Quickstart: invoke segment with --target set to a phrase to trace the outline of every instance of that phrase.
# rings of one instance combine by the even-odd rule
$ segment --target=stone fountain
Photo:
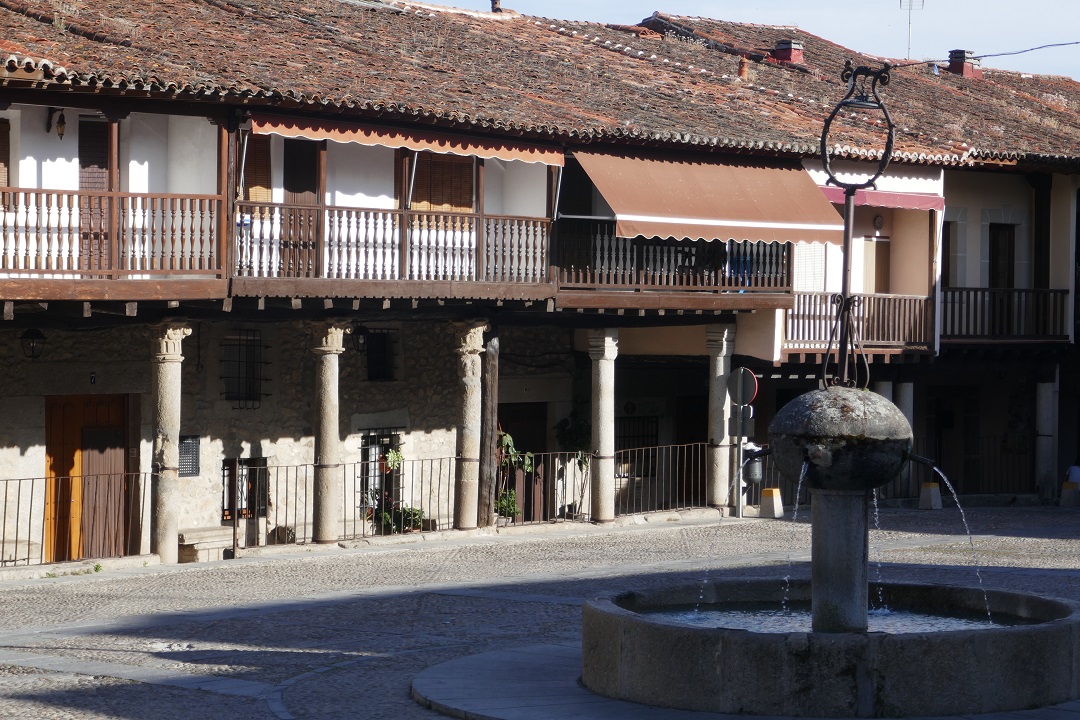
[[[821,154],[831,181],[846,190],[843,291],[835,297],[838,370],[829,380],[823,367],[823,388],[798,397],[780,411],[769,426],[770,451],[780,472],[791,480],[805,481],[810,488],[812,523],[811,581],[786,584],[773,579],[717,581],[644,593],[631,593],[587,604],[583,611],[582,684],[599,695],[657,706],[712,712],[821,717],[937,716],[1021,710],[1080,699],[1080,604],[979,588],[868,583],[868,525],[871,491],[897,477],[909,461],[913,435],[908,421],[890,401],[855,385],[847,369],[857,350],[852,319],[849,263],[855,191],[871,186],[884,171],[892,151],[893,125],[876,89],[888,82],[888,66],[879,71],[849,65],[843,71],[849,92],[825,122]],[[881,110],[889,136],[876,174],[863,183],[840,183],[830,170],[826,137],[833,119],[843,110]],[[653,611],[669,608],[741,609],[748,604],[780,608],[810,600],[810,631],[776,632],[692,626],[656,616]],[[870,588],[890,609],[955,614],[989,615],[1000,622],[975,629],[928,632],[867,632]]]

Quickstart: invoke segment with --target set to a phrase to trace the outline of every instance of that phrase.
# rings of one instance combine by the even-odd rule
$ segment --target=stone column
[[[894,402],[894,386],[892,381],[874,381],[872,388],[874,392],[891,401]]]
[[[339,369],[338,356],[344,351],[343,338],[351,330],[348,323],[334,321],[324,325],[315,325],[316,343],[312,350],[316,357],[314,443],[313,540],[317,543],[336,543],[341,535],[342,523],[342,494],[341,471],[343,458],[339,416]]]
[[[181,374],[183,357],[181,353],[182,340],[191,334],[192,329],[182,322],[167,322],[158,327],[159,335],[153,341],[152,353],[153,433],[153,474],[151,500],[152,552],[157,553],[162,564],[175,564],[178,560],[179,515],[184,496],[179,479],[179,442],[181,415]]]
[[[615,367],[614,363],[618,349],[618,329],[589,330],[589,354],[592,361],[592,411],[591,416],[593,457],[591,463],[591,515],[593,522],[612,522],[615,518]]]
[[[480,355],[483,350],[483,334],[487,326],[484,322],[458,325],[461,330],[461,342],[457,350],[462,393],[457,432],[457,449],[455,496],[454,527],[460,530],[476,529],[478,525],[479,482],[480,451],[482,430],[482,395],[481,382],[482,366]]]
[[[866,632],[868,600],[868,537],[869,493],[865,491],[851,491],[811,489],[812,556],[811,560],[812,628],[814,632]]]
[[[894,394],[893,401],[907,420],[914,434],[916,431],[914,413],[914,387],[912,382],[897,382],[894,387]],[[908,497],[918,497],[920,493],[920,488],[913,485],[913,474],[909,463],[901,473],[901,487],[906,488]],[[925,448],[917,446],[915,450],[926,452]]]
[[[728,420],[731,414],[731,403],[727,386],[731,371],[731,359],[734,352],[736,325],[714,325],[706,328],[706,345],[710,360],[709,385],[707,471],[707,502],[711,507],[720,508],[728,506],[730,502],[732,470],[732,454],[733,448],[728,431]]]
[[[1056,493],[1056,486],[1060,481],[1061,472],[1057,468],[1057,454],[1056,450],[1058,409],[1057,404],[1057,382],[1038,382],[1036,386],[1036,428],[1035,471],[1036,487],[1041,498],[1053,498]]]

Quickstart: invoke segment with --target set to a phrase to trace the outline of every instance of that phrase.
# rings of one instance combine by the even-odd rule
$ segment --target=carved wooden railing
[[[791,288],[792,243],[773,242],[683,240],[616,237],[614,222],[564,219],[559,221],[557,262],[559,286],[568,289],[615,289],[722,292],[740,291],[789,292]]]
[[[238,276],[375,280],[476,281],[503,283],[540,283],[547,282],[549,223],[546,219],[471,214],[269,204],[238,203],[239,219],[236,246],[236,272]]]
[[[1013,340],[1068,341],[1067,312],[1068,290],[1038,289],[946,288],[941,291],[942,303],[942,340],[988,341]]]
[[[173,276],[222,276],[222,249],[219,226],[223,199],[217,195],[156,194],[113,192],[108,193],[0,188],[0,274],[7,277],[68,278],[117,278]]]
[[[930,296],[859,294],[852,314],[856,335],[865,348],[900,348],[929,350],[933,344],[933,306]],[[831,293],[794,293],[795,306],[787,313],[784,349],[825,350],[828,344],[836,314],[836,306]],[[838,339],[833,338],[834,347]]]

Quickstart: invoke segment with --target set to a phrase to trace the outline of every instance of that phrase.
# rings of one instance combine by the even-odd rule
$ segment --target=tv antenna
[[[918,9],[920,10],[924,8],[924,0],[900,0],[900,6],[902,10],[906,9],[908,12],[908,33],[907,52],[906,59],[911,59],[911,40],[912,14],[913,10]]]

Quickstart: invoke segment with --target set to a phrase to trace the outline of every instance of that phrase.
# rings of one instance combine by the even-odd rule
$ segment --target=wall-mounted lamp
[[[47,134],[52,131],[54,115],[58,115],[55,122],[56,131],[59,138],[62,140],[66,131],[66,120],[63,109],[59,108],[49,107],[48,112],[46,126],[45,130]]]
[[[38,359],[41,355],[46,339],[42,332],[35,328],[30,328],[23,332],[20,337],[23,352],[26,357],[32,360]]]
[[[368,330],[364,325],[358,325],[353,328],[351,335],[354,347],[357,353],[363,353],[366,351]]]

